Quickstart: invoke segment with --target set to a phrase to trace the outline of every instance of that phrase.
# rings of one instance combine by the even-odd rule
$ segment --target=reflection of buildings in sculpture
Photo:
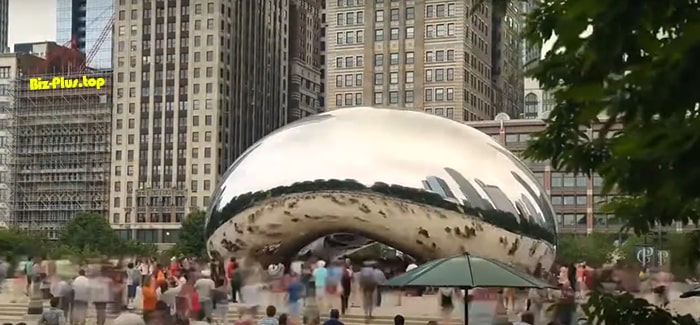
[[[541,206],[546,206],[549,204],[546,195],[545,197],[545,192],[540,192],[539,196],[536,191],[515,171],[511,171],[511,174],[514,178],[530,195],[533,199],[537,200],[536,204],[537,203]],[[551,210],[545,209],[545,215],[543,216],[545,220],[554,221],[554,215],[551,215]]]
[[[429,191],[436,193],[440,195],[444,198],[450,201],[458,202],[454,194],[444,179],[434,176],[429,176],[424,180],[422,181],[424,188]]]
[[[475,187],[459,172],[451,168],[445,168],[445,170],[453,179],[456,182],[465,198],[462,203],[463,205],[477,209],[481,209],[485,210],[493,208],[493,206],[479,194]]]
[[[478,179],[475,179],[475,183],[476,183],[484,190],[496,209],[513,214],[515,216],[519,216],[519,214],[512,202],[507,196],[499,187],[491,185],[487,185],[482,181]]]
[[[527,195],[523,194],[521,196],[521,200],[527,211],[529,211],[528,215],[528,219],[532,222],[536,221],[541,219],[541,215],[535,206]],[[536,223],[542,223],[542,221],[540,221]]]

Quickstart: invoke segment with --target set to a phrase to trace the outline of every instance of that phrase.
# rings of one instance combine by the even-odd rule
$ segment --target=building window
[[[388,94],[390,94],[390,104],[398,104],[399,102],[399,93],[396,91],[392,91]]]
[[[405,99],[405,103],[413,103],[414,101],[414,92],[411,90],[407,90],[404,95]]]
[[[415,19],[415,8],[411,7],[407,8],[406,9],[406,20],[411,20]]]
[[[399,21],[400,17],[399,13],[399,9],[397,8],[393,8],[395,9],[391,9],[390,16],[391,21]]]
[[[525,96],[524,118],[536,118],[538,114],[538,112],[539,100],[537,95],[533,93],[530,93]]]
[[[383,22],[384,20],[384,11],[382,10],[377,10],[375,13],[375,21],[378,22]]]
[[[405,64],[414,64],[414,52],[406,52],[405,55]]]
[[[374,62],[375,62],[374,66],[382,66],[383,64],[383,54],[375,54]]]
[[[390,64],[393,65],[398,65],[399,63],[399,53],[391,53],[390,56]]]
[[[11,78],[11,67],[0,67],[0,79],[7,79]]]
[[[398,28],[391,28],[390,33],[390,39],[393,40],[399,40],[400,36],[399,38],[400,33]]]
[[[406,39],[413,39],[415,36],[415,31],[414,27],[410,26],[408,27],[406,27],[406,36],[405,34]]]
[[[374,95],[374,104],[384,104],[383,99],[383,93],[381,92],[375,92]]]
[[[383,85],[383,73],[375,73],[374,78],[374,84],[377,85]]]
[[[378,30],[375,30],[375,41],[383,41],[384,39],[384,30],[380,29],[376,29]]]

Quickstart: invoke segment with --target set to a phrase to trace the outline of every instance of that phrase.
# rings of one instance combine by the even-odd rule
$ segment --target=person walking
[[[382,302],[382,289],[379,287],[384,283],[385,283],[387,279],[385,274],[379,267],[375,265],[374,270],[374,274],[376,286],[374,297],[374,302],[375,300],[376,307],[380,307]]]
[[[239,302],[237,300],[240,295],[240,290],[242,283],[242,277],[235,258],[232,257],[229,261],[226,269],[227,273],[227,278],[229,279],[231,287],[231,302],[235,303]]]
[[[72,285],[74,296],[71,314],[71,324],[84,325],[86,320],[89,303],[91,299],[90,281],[86,276],[85,270],[78,270],[78,276],[73,281]]]
[[[324,311],[328,307],[326,299],[326,287],[328,275],[328,271],[325,266],[327,265],[324,260],[319,260],[316,265],[316,267],[313,271],[312,274],[314,281],[316,298],[318,307],[320,311]]]
[[[350,265],[347,261],[342,271],[341,282],[341,314],[344,316],[349,307],[350,298],[352,294],[353,279],[354,275]]]
[[[297,273],[291,273],[288,284],[286,289],[287,293],[287,300],[288,312],[291,324],[300,324],[301,310],[303,302],[303,294],[305,289]]]
[[[105,325],[107,316],[107,304],[112,301],[111,288],[113,287],[110,279],[103,274],[101,274],[99,269],[95,269],[89,278],[91,302],[92,301],[95,308],[96,316],[96,325]]]
[[[131,306],[136,296],[137,287],[141,284],[141,279],[142,279],[139,268],[138,270],[133,263],[128,263],[127,268],[127,281],[126,279],[127,287],[127,306]]]
[[[201,273],[202,277],[195,282],[194,288],[197,293],[200,305],[205,314],[206,319],[211,322],[213,310],[213,302],[212,298],[213,292],[216,288],[216,284],[211,278],[211,274],[209,270],[202,270]]]
[[[359,279],[361,292],[362,292],[362,306],[364,314],[365,321],[368,322],[373,318],[374,302],[374,296],[377,286],[377,284],[374,269],[371,265],[373,263],[366,261],[360,271]]]
[[[8,267],[6,262],[1,258],[0,259],[0,293],[2,293],[5,281],[8,275]]]
[[[527,310],[532,316],[535,324],[539,323],[543,308],[546,297],[546,293],[543,289],[531,288],[528,292],[527,306]],[[538,263],[534,270],[532,274],[534,278],[541,279],[542,277],[542,266]]]
[[[148,322],[150,314],[156,310],[157,298],[157,290],[158,288],[155,280],[152,276],[146,278],[142,285],[142,291],[141,289],[142,297],[142,312],[144,320]]]
[[[223,324],[228,324],[229,301],[228,297],[229,287],[223,277],[216,282],[218,282],[216,288],[212,293],[212,299],[214,303],[214,308],[215,312],[219,317]]]
[[[31,290],[30,292],[34,279],[34,261],[32,257],[28,257],[27,260],[24,265],[24,269],[23,273],[25,274],[26,278],[26,285],[25,292],[27,296],[30,296]]]
[[[65,279],[59,278],[51,288],[51,292],[52,296],[59,299],[59,307],[64,313],[65,318],[69,320],[69,315],[72,305],[73,295],[73,291],[71,285]]]

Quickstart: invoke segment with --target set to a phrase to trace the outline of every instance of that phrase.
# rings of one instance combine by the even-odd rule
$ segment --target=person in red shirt
[[[232,257],[226,266],[226,279],[230,282],[231,288],[231,300],[233,303],[237,303],[237,294],[240,290],[241,284],[239,280],[234,277],[236,270],[238,267],[236,259]]]
[[[174,256],[171,260],[169,267],[169,276],[173,278],[178,279],[179,277],[180,269],[179,264],[175,257]]]

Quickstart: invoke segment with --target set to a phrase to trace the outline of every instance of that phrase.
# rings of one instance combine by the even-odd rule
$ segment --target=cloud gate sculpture
[[[312,241],[332,233],[352,233],[390,245],[422,261],[465,252],[494,258],[527,269],[532,269],[539,263],[548,268],[554,261],[557,234],[553,210],[547,196],[527,167],[512,154],[488,136],[473,128],[451,120],[419,112],[392,109],[350,108],[320,114],[289,125],[267,136],[248,150],[229,168],[212,200],[206,223],[207,246],[210,254],[237,258],[250,262],[259,262],[262,266],[287,260]]]

